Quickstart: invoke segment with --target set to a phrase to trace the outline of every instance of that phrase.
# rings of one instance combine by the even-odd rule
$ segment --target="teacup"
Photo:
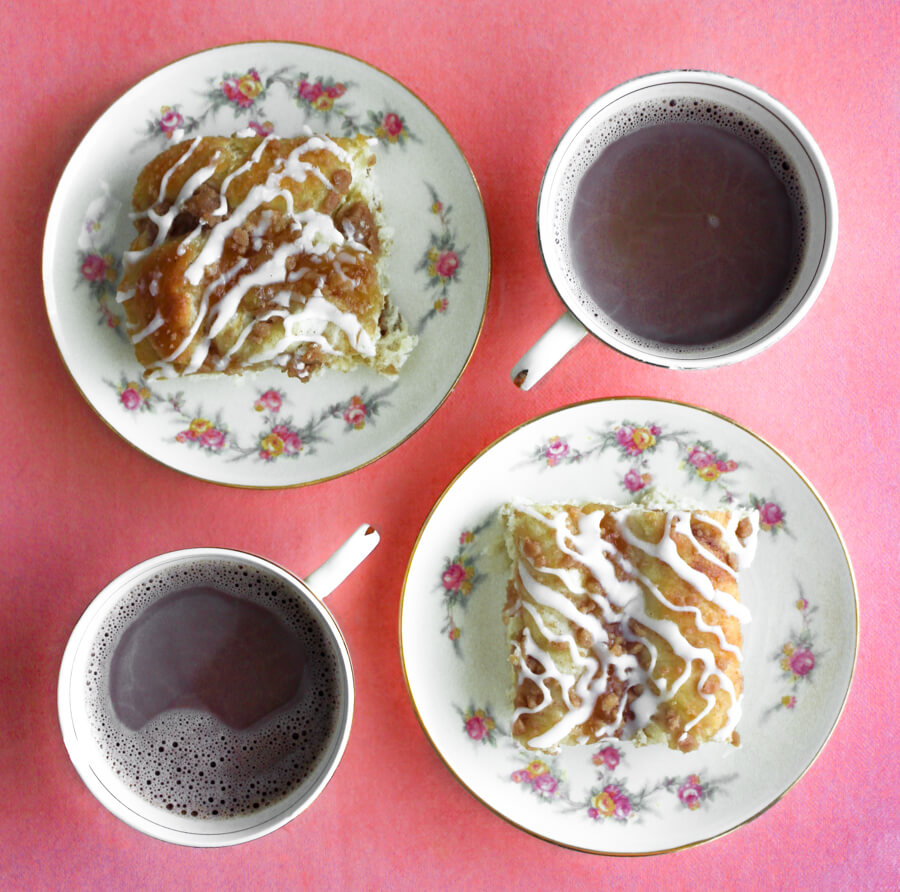
[[[568,309],[512,369],[511,377],[520,388],[529,389],[589,332],[623,354],[651,364],[676,369],[709,368],[733,363],[761,352],[792,330],[810,309],[825,283],[836,249],[838,218],[834,185],[823,154],[801,122],[779,102],[752,85],[721,74],[693,71],[668,71],[636,78],[612,89],[587,107],[566,131],[549,160],[540,189],[537,218],[540,249],[549,278]],[[734,331],[697,341],[681,333],[670,338],[637,330],[630,322],[615,318],[597,298],[598,285],[587,281],[573,244],[572,219],[582,182],[606,151],[648,127],[657,127],[663,139],[672,124],[705,123],[724,139],[754,148],[765,175],[780,183],[793,219],[793,253],[786,274],[776,281],[772,303]],[[721,229],[715,237],[725,236],[727,227],[716,214],[708,213],[702,224]],[[614,252],[612,238],[603,242],[604,250]]]
[[[336,771],[348,741],[354,708],[354,681],[349,653],[340,629],[322,601],[376,546],[380,536],[364,524],[305,582],[265,558],[225,548],[193,548],[155,556],[122,573],[99,593],[74,627],[63,657],[57,690],[62,737],[74,765],[89,789],[110,812],[141,832],[168,842],[199,847],[232,846],[270,833],[301,813],[318,797]]]

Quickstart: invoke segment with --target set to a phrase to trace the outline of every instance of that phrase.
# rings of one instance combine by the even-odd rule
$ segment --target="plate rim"
[[[484,807],[513,827],[549,844],[581,853],[600,856],[634,858],[666,854],[696,847],[724,837],[754,821],[778,803],[809,771],[822,754],[835,731],[845,711],[855,676],[859,651],[860,627],[858,585],[847,545],[834,517],[824,500],[808,478],[792,460],[766,439],[728,415],[687,402],[668,398],[623,395],[586,399],[550,409],[520,422],[484,447],[459,470],[439,495],[422,524],[412,548],[403,580],[398,611],[398,643],[402,671],[408,697],[417,720],[429,744],[455,780]],[[770,802],[750,816],[719,832],[676,846],[644,851],[608,851],[585,847],[550,837],[518,822],[495,807],[461,778],[437,744],[425,723],[412,691],[404,648],[403,621],[410,574],[422,540],[433,517],[449,493],[470,468],[495,447],[524,428],[555,414],[586,406],[625,401],[659,403],[694,410],[726,422],[748,435],[775,454],[794,472],[816,501],[835,533],[846,563],[853,597],[854,623],[853,652],[849,675],[839,708],[825,737],[806,765],[793,781]]]
[[[106,105],[83,132],[58,177],[44,221],[41,254],[41,275],[44,312],[50,327],[56,352],[68,376],[85,402],[106,427],[138,452],[160,465],[192,479],[228,488],[266,491],[296,489],[321,483],[347,476],[383,458],[409,440],[431,420],[453,392],[470,364],[485,325],[493,276],[493,256],[490,225],[481,188],[470,162],[453,134],[440,117],[415,91],[383,69],[352,54],[314,43],[276,39],[260,39],[219,44],[182,55],[142,75]],[[486,277],[481,316],[471,347],[458,373],[436,405],[401,439],[383,450],[348,469],[312,479],[286,483],[244,483],[218,479],[183,468],[161,456],[155,455],[129,437],[104,416],[78,380],[63,352],[56,322],[56,296],[52,281],[54,258],[50,249],[51,227],[57,227],[64,203],[59,189],[71,176],[76,157],[90,134],[134,91],[150,79],[189,60],[224,50],[253,46],[279,46],[289,50],[316,50],[344,58],[377,72],[410,94],[434,119],[452,144],[466,168],[477,196],[486,237]],[[52,311],[50,293],[55,297]]]

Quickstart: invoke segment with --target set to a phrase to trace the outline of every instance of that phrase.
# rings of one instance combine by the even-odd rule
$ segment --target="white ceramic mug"
[[[89,789],[109,811],[139,831],[167,842],[199,847],[228,846],[258,838],[277,829],[302,812],[317,798],[337,769],[349,737],[354,705],[354,683],[349,653],[340,629],[322,601],[378,544],[379,534],[369,525],[361,525],[327,561],[303,581],[272,562],[244,552],[218,548],[193,548],[160,555],[138,564],[109,583],[92,602],[73,629],[62,660],[58,689],[58,708],[63,739],[74,766]],[[144,582],[179,567],[199,563],[247,567],[304,602],[306,610],[315,618],[322,637],[334,658],[338,706],[334,726],[313,770],[281,799],[248,814],[214,818],[183,815],[147,801],[118,776],[104,753],[88,712],[85,678],[95,642],[105,619]]]
[[[677,369],[708,368],[733,363],[757,354],[793,329],[814,303],[828,275],[836,249],[838,218],[834,185],[823,154],[799,120],[779,102],[748,83],[720,74],[695,71],[667,71],[636,78],[614,88],[587,107],[566,131],[550,159],[540,188],[537,219],[540,249],[550,280],[568,309],[513,368],[511,376],[518,387],[528,390],[589,332],[620,352],[650,364]],[[806,239],[796,273],[774,309],[748,328],[720,342],[702,346],[649,343],[631,335],[602,313],[579,283],[568,251],[568,223],[576,184],[584,170],[616,137],[609,136],[622,116],[649,103],[664,104],[686,99],[697,100],[735,113],[766,132],[793,168],[807,219]]]

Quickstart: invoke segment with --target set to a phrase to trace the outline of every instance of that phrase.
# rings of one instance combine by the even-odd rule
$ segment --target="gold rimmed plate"
[[[436,411],[464,371],[482,329],[490,280],[490,246],[485,213],[476,182],[461,150],[436,116],[402,84],[362,61],[330,50],[302,44],[265,42],[223,46],[181,59],[142,80],[108,109],[85,136],[63,173],[49,212],[44,244],[43,271],[47,311],[60,353],[82,394],[108,425],[144,453],[181,472],[217,483],[260,488],[296,486],[343,475],[382,456],[408,438]],[[388,380],[367,369],[321,376],[303,384],[276,371],[224,378],[202,377],[150,382],[142,380],[115,296],[122,256],[135,233],[129,216],[132,187],[143,165],[175,140],[250,130],[287,137],[301,134],[303,127],[337,136],[362,131],[375,139],[375,176],[382,194],[386,225],[393,231],[393,247],[387,266],[392,299],[420,340],[398,379]]]
[[[502,437],[473,460],[443,493],[422,528],[408,566],[400,608],[401,655],[410,698],[425,733],[453,775],[483,803],[516,826],[549,841],[588,852],[622,855],[650,854],[694,845],[736,829],[773,805],[809,768],[835,727],[849,690],[857,647],[858,612],[854,576],[841,536],[827,508],[800,471],[768,443],[725,417],[685,404],[651,399],[616,398],[573,405],[536,418]],[[762,523],[757,558],[741,579],[742,598],[753,616],[745,631],[743,717],[739,725],[742,746],[713,743],[686,755],[660,746],[637,747],[613,739],[591,747],[566,747],[553,758],[522,749],[511,739],[510,675],[502,616],[507,569],[496,523],[498,506],[515,497],[543,501],[594,499],[622,503],[650,501],[659,493],[693,506],[757,508]]]

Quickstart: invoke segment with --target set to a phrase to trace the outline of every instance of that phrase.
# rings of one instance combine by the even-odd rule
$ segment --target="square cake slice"
[[[133,219],[138,233],[126,257],[117,299],[124,307],[135,352],[148,377],[169,378],[198,374],[233,373],[275,367],[303,381],[324,367],[345,370],[365,365],[393,378],[416,343],[389,297],[384,262],[389,242],[383,226],[380,201],[369,173],[376,160],[365,135],[343,138],[311,135],[288,139],[266,136],[200,137],[175,144],[152,160],[140,173],[133,194]]]
[[[711,739],[739,744],[736,726],[740,718],[743,681],[741,665],[742,625],[751,618],[738,593],[738,571],[753,559],[758,523],[756,512],[629,509],[596,503],[537,505],[518,503],[505,505],[501,513],[512,570],[503,614],[514,674],[513,737],[529,749],[554,752],[561,746],[593,743],[611,737],[643,743],[662,742],[686,752]]]

